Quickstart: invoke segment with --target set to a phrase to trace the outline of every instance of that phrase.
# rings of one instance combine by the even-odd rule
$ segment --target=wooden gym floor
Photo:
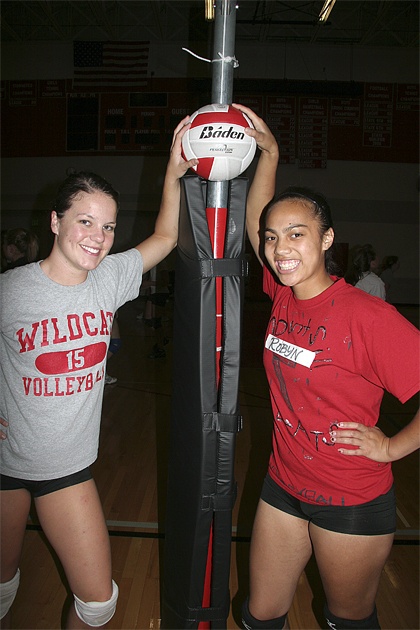
[[[108,627],[117,630],[160,628],[160,577],[164,545],[165,506],[171,388],[172,344],[166,345],[166,358],[148,359],[156,334],[137,317],[143,304],[138,300],[125,306],[118,312],[123,348],[109,361],[108,372],[119,379],[116,384],[105,387],[99,459],[92,468],[99,489],[110,534],[114,577],[121,589],[117,610]],[[238,496],[233,514],[230,585],[232,604],[227,629],[238,628],[240,605],[247,592],[249,539],[260,488],[266,470],[271,440],[271,414],[261,356],[261,346],[268,313],[268,304],[260,301],[246,301],[245,307],[240,394],[241,411],[244,418],[244,430],[238,434],[236,446],[236,479],[238,483]],[[397,494],[398,528],[392,552],[384,570],[377,600],[380,622],[383,630],[419,629],[419,457],[416,453],[394,464]],[[19,629],[60,629],[64,602],[68,594],[61,570],[46,542],[33,513],[27,529],[21,566],[21,585],[13,607],[13,627]],[[289,616],[291,629],[316,629],[325,627],[322,615],[323,595],[315,564],[311,561],[302,575]],[[413,399],[403,406],[390,396],[385,396],[379,425],[389,435],[401,428],[414,414],[417,401]],[[165,335],[172,336],[172,306],[170,302],[165,313]],[[418,307],[404,307],[399,310],[418,326]]]

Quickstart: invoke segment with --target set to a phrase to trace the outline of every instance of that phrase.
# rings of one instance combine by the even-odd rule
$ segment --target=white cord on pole
[[[187,52],[193,56],[203,61],[210,63],[220,62],[221,61],[227,63],[233,63],[233,67],[235,68],[239,67],[239,62],[237,61],[236,57],[229,56],[223,57],[222,53],[218,53],[220,59],[215,59],[211,60],[200,56],[196,54],[190,50],[184,47],[181,49]]]

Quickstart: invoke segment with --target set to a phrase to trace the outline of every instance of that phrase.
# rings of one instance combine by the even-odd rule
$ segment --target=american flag
[[[78,89],[95,90],[105,89],[109,87],[126,87],[135,88],[141,84],[141,80],[146,78],[148,61],[149,42],[117,41],[74,41],[74,72],[73,87]]]

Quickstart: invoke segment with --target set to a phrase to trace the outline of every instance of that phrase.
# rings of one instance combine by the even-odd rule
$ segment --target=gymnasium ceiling
[[[96,40],[115,39],[144,41],[148,40],[155,43],[170,41],[207,41],[209,37],[209,26],[204,17],[204,0],[184,1],[179,0],[1,0],[1,42]],[[337,0],[327,23],[322,26],[316,21],[325,0],[238,0],[235,41],[255,43],[294,41],[315,44],[351,44],[355,46],[419,47],[419,0]]]

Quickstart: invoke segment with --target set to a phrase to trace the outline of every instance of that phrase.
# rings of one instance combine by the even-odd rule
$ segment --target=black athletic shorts
[[[315,505],[301,501],[290,494],[273,481],[271,477],[267,474],[262,488],[261,499],[270,505],[284,512],[308,521],[321,528],[335,532],[356,535],[380,535],[394,533],[396,529],[396,508],[395,491],[393,486],[386,494],[380,496],[373,500],[363,504],[352,506]]]
[[[155,305],[163,308],[166,304],[169,298],[169,293],[160,293],[156,292],[151,294],[148,299],[149,300]]]
[[[36,498],[56,491],[68,487],[84,482],[93,478],[89,467],[72,474],[60,478],[49,480],[39,480],[41,481],[28,480],[12,477],[1,474],[0,477],[0,490],[8,490],[25,489],[30,492],[33,497]]]

